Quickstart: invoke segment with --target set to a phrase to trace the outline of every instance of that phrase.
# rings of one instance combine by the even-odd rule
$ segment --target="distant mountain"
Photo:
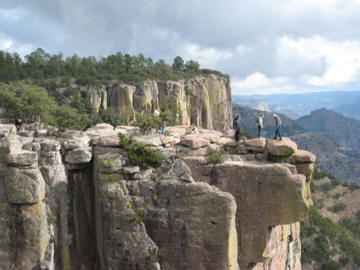
[[[335,111],[340,113],[344,115],[345,116],[359,120],[360,120],[360,99],[359,99],[354,102],[350,104],[346,104],[342,105],[339,106],[334,109]]]
[[[260,104],[264,107],[277,112],[282,113],[293,119],[309,114],[312,111],[322,108],[330,109],[342,113],[351,117],[354,115],[354,118],[360,118],[360,112],[355,114],[351,111],[347,111],[348,106],[356,108],[356,105],[360,103],[360,91],[334,91],[332,92],[319,92],[296,94],[282,94],[266,95],[244,96],[233,96],[233,102],[235,103],[253,108],[257,108]],[[354,105],[354,101],[359,101],[355,103]]]
[[[283,136],[289,136],[298,143],[301,148],[314,152],[317,156],[320,169],[334,176],[341,182],[355,182],[360,184],[360,121],[346,117],[333,111],[325,109],[319,109],[306,116],[302,117],[297,120],[293,120],[284,115],[279,114],[283,121]],[[257,132],[256,123],[256,115],[259,111],[253,109],[248,107],[240,106],[235,104],[233,107],[234,114],[240,114],[242,124],[241,127],[248,132],[250,136],[256,136]],[[264,126],[264,131],[263,135],[270,138],[273,136],[274,128],[272,113],[265,111]]]
[[[340,114],[330,110],[326,109],[321,109],[314,111],[309,115],[303,117],[295,121],[306,130],[313,132],[322,133],[329,137],[334,139],[337,143],[346,149],[348,148],[352,151],[360,148],[360,121],[350,118],[344,116]]]

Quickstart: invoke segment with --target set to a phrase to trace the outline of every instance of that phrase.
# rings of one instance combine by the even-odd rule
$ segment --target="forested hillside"
[[[2,117],[9,119],[20,118],[29,122],[40,120],[44,123],[60,127],[81,129],[100,122],[106,122],[115,125],[124,124],[129,122],[125,117],[111,107],[99,110],[94,110],[94,103],[99,102],[110,102],[105,100],[99,101],[103,92],[117,84],[126,84],[125,89],[119,91],[123,93],[129,91],[129,101],[125,96],[119,101],[129,103],[133,95],[137,95],[140,99],[149,98],[147,91],[154,91],[151,96],[156,95],[158,90],[150,89],[152,82],[145,87],[144,82],[148,80],[169,82],[174,81],[169,88],[175,97],[177,82],[211,74],[217,74],[228,80],[228,76],[212,70],[200,69],[200,65],[192,60],[185,61],[179,56],[175,57],[171,65],[160,59],[156,61],[141,54],[135,56],[119,53],[100,58],[92,57],[81,57],[77,55],[65,57],[61,54],[49,54],[42,49],[38,49],[22,58],[16,53],[11,53],[0,51],[0,107],[3,113]],[[132,124],[147,126],[159,125],[160,120],[146,114],[136,116],[137,122]],[[173,117],[169,117],[168,109],[162,108],[161,118],[169,123],[175,124]],[[188,96],[189,89],[183,89]],[[176,106],[171,110],[176,110]]]
[[[65,57],[61,54],[50,54],[39,48],[27,55],[23,59],[16,53],[11,53],[0,51],[0,81],[5,82],[28,79],[38,82],[48,79],[62,79],[65,83],[70,79],[75,78],[79,84],[91,84],[99,81],[118,80],[126,82],[140,82],[145,79],[175,80],[187,77],[192,76],[200,71],[200,67],[198,63],[192,60],[185,62],[179,55],[175,58],[172,65],[167,64],[164,60],[155,61],[152,59],[141,54],[134,56],[127,54],[118,53],[100,58],[92,57],[81,57],[76,55]]]

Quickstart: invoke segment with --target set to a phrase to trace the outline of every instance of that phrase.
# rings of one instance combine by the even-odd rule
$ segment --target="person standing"
[[[235,141],[237,141],[237,143],[240,139],[240,116],[237,114],[233,120],[233,128],[235,131]]]
[[[282,122],[280,116],[276,114],[273,114],[273,116],[275,123],[275,132],[274,137],[275,141],[277,139],[282,140],[281,131],[280,131],[282,124]]]
[[[257,116],[256,122],[258,130],[258,138],[262,137],[261,136],[261,133],[264,126],[263,122],[264,116],[264,114],[262,113],[258,113]]]

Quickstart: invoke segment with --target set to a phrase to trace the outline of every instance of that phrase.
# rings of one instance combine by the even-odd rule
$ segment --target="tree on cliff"
[[[171,66],[163,60],[153,61],[153,59],[148,58],[141,54],[137,55],[123,54],[119,52],[102,58],[97,58],[92,56],[82,57],[75,55],[64,58],[62,54],[49,54],[45,50],[38,48],[23,59],[16,53],[12,54],[4,51],[0,51],[0,81],[7,82],[26,79],[30,79],[35,83],[43,85],[46,80],[53,79],[58,82],[60,78],[65,79],[75,78],[78,83],[83,85],[92,84],[98,81],[119,80],[127,82],[137,83],[146,79],[175,80],[182,79],[187,76],[199,72],[200,67],[198,63],[192,60],[186,62],[178,55]]]
[[[185,63],[183,59],[179,56],[178,56],[176,57],[175,57],[173,62],[172,67],[175,71],[179,71],[183,72],[185,67]]]
[[[24,120],[26,122],[40,121],[44,123],[66,128],[82,128],[87,125],[89,120],[86,114],[68,106],[58,106],[54,98],[48,95],[48,93],[44,88],[30,84],[20,82],[10,84],[0,83],[0,107],[4,109],[4,116],[11,119],[15,119],[19,118]]]

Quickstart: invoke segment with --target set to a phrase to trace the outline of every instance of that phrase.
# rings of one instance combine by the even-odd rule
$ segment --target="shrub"
[[[120,134],[119,145],[127,151],[129,162],[133,165],[139,166],[143,168],[153,167],[156,168],[160,166],[165,159],[164,155],[160,151],[152,149],[145,145],[140,143],[134,142],[126,136]]]
[[[344,203],[338,202],[340,203],[337,203],[331,207],[328,208],[329,211],[336,213],[340,212],[346,209],[346,205]]]
[[[218,164],[224,162],[224,151],[222,150],[209,150],[208,153],[207,160],[209,164]]]
[[[143,133],[147,133],[148,132],[152,129],[159,129],[161,124],[161,120],[160,117],[155,116],[151,114],[147,114],[139,113],[136,116],[136,120],[135,125],[139,127]]]

